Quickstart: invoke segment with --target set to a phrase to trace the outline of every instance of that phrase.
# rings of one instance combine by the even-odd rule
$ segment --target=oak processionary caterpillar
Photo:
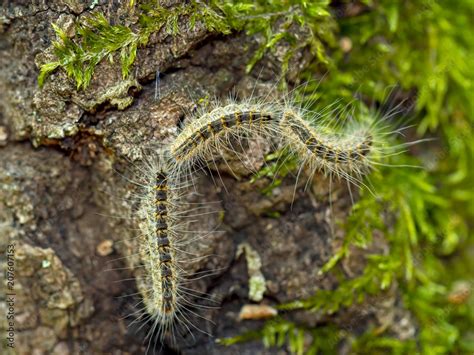
[[[368,172],[371,166],[371,162],[369,156],[373,149],[373,135],[367,127],[355,125],[346,129],[344,133],[327,133],[327,129],[322,125],[318,126],[312,125],[306,120],[301,112],[292,108],[286,108],[283,113],[280,124],[286,145],[289,147],[291,152],[299,158],[303,166],[307,166],[312,175],[317,171],[321,171],[326,175],[341,177],[349,181],[354,181],[354,176],[361,176]]]
[[[311,125],[306,118],[311,113],[286,102],[269,103],[264,100],[248,100],[241,103],[231,99],[228,103],[215,102],[208,111],[202,111],[190,118],[182,131],[171,144],[168,150],[156,152],[158,158],[144,168],[147,182],[144,186],[145,192],[143,196],[139,214],[141,221],[140,228],[143,234],[138,251],[143,264],[142,276],[137,279],[138,288],[142,295],[147,315],[153,322],[151,333],[158,333],[161,339],[170,333],[174,338],[175,321],[190,331],[188,324],[193,325],[184,314],[192,303],[184,298],[181,289],[184,279],[177,257],[177,246],[186,242],[187,235],[179,228],[182,224],[181,218],[184,214],[180,192],[188,174],[193,174],[193,166],[200,163],[206,165],[223,150],[231,148],[231,141],[249,137],[262,136],[268,139],[277,139],[281,147],[286,147],[300,159],[301,167],[307,167],[311,175],[320,170],[327,175],[339,177],[356,184],[361,183],[360,178],[368,173],[379,157],[375,153],[383,153],[384,149],[396,153],[396,149],[392,147],[383,147],[384,141],[376,139],[380,132],[374,119],[364,122],[353,122],[341,132],[331,131],[331,126],[320,119]]]
[[[137,280],[137,286],[143,298],[144,309],[153,322],[153,326],[165,331],[171,326],[176,313],[178,280],[179,276],[176,266],[174,244],[179,235],[175,229],[175,223],[177,219],[174,215],[175,206],[173,202],[175,198],[172,184],[168,179],[169,170],[163,155],[159,153],[157,158],[146,161],[140,172],[144,176],[144,181],[141,185],[143,192],[140,198],[140,208],[138,212],[141,234],[139,238],[139,254],[143,269]]]
[[[176,162],[175,171],[179,175],[192,173],[192,168],[200,163],[206,165],[214,158],[215,154],[232,147],[232,140],[240,141],[244,137],[262,136],[267,138],[269,134],[278,134],[277,129],[275,111],[271,104],[267,104],[256,100],[248,100],[241,103],[231,99],[229,103],[214,102],[207,111],[201,111],[194,115],[189,121],[170,147],[170,152]]]
[[[160,147],[151,158],[145,158],[143,163],[139,170],[142,182],[138,183],[143,193],[139,194],[140,205],[137,213],[141,235],[138,238],[138,252],[141,266],[137,271],[137,286],[142,298],[143,307],[137,312],[141,314],[137,320],[151,321],[151,328],[148,335],[149,341],[148,349],[158,339],[162,340],[169,336],[173,342],[179,331],[178,327],[182,326],[190,331],[189,325],[193,326],[186,314],[188,307],[192,305],[186,296],[197,296],[198,292],[189,291],[184,286],[187,274],[179,264],[184,262],[182,247],[190,242],[188,235],[186,219],[187,211],[182,196],[188,187],[176,181],[171,169],[172,165],[168,152]]]
[[[268,139],[278,139],[280,146],[289,148],[291,152],[299,157],[302,166],[307,167],[312,175],[317,171],[321,171],[327,175],[333,175],[347,180],[356,183],[360,177],[366,174],[374,164],[373,153],[382,149],[380,144],[385,142],[376,141],[377,127],[374,121],[364,122],[352,121],[350,125],[341,132],[333,132],[323,120],[316,120],[316,124],[311,124],[308,119],[313,119],[311,112],[305,112],[292,104],[280,102],[265,102],[265,100],[247,100],[241,104],[231,99],[229,104],[216,102],[208,112],[202,112],[189,122],[171,145],[170,152],[176,163],[175,171],[177,175],[192,173],[192,167],[198,163],[208,164],[214,158],[215,154],[231,147],[231,141],[234,137],[237,141],[244,137],[261,136]]]
[[[143,200],[140,210],[140,215],[145,221],[142,226],[144,240],[140,245],[139,252],[146,271],[146,276],[141,282],[140,287],[148,313],[154,316],[156,322],[167,328],[174,318],[177,306],[178,271],[176,267],[174,244],[179,236],[174,226],[177,220],[174,214],[174,194],[172,185],[168,179],[169,173],[164,163],[159,161],[157,166],[150,170],[154,173],[151,177],[152,184],[145,193],[147,196]]]

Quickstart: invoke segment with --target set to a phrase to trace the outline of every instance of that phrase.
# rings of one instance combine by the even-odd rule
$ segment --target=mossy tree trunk
[[[41,89],[37,84],[38,66],[54,59],[52,44],[56,37],[51,24],[56,23],[70,37],[75,36],[74,22],[94,12],[102,12],[109,20],[136,28],[136,15],[127,4],[54,0],[42,2],[7,2],[0,12],[0,237],[2,252],[15,242],[16,354],[144,353],[147,327],[132,326],[133,317],[123,318],[136,310],[137,296],[128,296],[138,291],[123,256],[131,253],[125,241],[134,237],[133,224],[120,218],[129,208],[129,186],[123,178],[138,160],[140,149],[152,142],[169,142],[198,100],[216,96],[226,97],[233,89],[241,97],[272,92],[279,76],[284,48],[264,57],[250,74],[246,74],[246,66],[258,45],[258,39],[236,32],[224,36],[213,34],[198,21],[191,29],[185,16],[178,19],[178,35],[169,35],[164,29],[151,35],[147,47],[139,48],[130,75],[124,80],[117,60],[99,62],[89,87],[78,89],[62,69],[54,71]],[[319,270],[341,244],[344,233],[337,227],[331,232],[332,219],[344,220],[351,206],[346,184],[332,186],[332,209],[329,205],[329,184],[317,178],[307,191],[298,188],[292,206],[295,178],[289,176],[268,196],[259,191],[270,181],[266,179],[250,184],[250,171],[261,168],[268,148],[264,142],[258,142],[245,152],[249,159],[245,163],[229,160],[239,179],[224,169],[199,178],[200,203],[218,201],[216,209],[224,212],[199,217],[202,225],[220,230],[194,246],[199,256],[210,255],[186,266],[192,271],[218,270],[212,276],[193,282],[190,287],[217,298],[219,308],[199,312],[210,321],[194,319],[198,326],[211,336],[196,331],[194,337],[177,345],[178,350],[188,354],[219,353],[269,353],[259,341],[226,347],[216,344],[215,339],[239,334],[262,326],[262,321],[238,321],[239,310],[249,301],[249,270],[246,256],[236,257],[240,245],[248,245],[261,263],[260,270],[266,280],[264,298],[260,303],[271,305],[308,297],[323,289],[334,289],[339,282],[334,276],[320,275]],[[349,333],[358,333],[373,325],[388,329],[400,338],[413,336],[413,324],[400,304],[395,285],[381,296],[332,315],[290,311],[281,316],[309,326],[331,323]],[[354,252],[343,264],[342,271],[349,277],[357,275],[365,267],[365,254],[388,247],[382,238],[376,239],[370,250]],[[287,75],[291,83],[312,56],[303,48],[293,56]],[[342,340],[335,336],[334,345]]]

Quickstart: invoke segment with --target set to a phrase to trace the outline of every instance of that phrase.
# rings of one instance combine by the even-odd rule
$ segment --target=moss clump
[[[328,354],[333,353],[334,348],[342,337],[344,333],[333,326],[329,326],[317,328],[309,328],[296,325],[278,317],[267,322],[263,328],[258,331],[251,332],[232,338],[218,339],[217,343],[227,346],[229,346],[237,343],[261,339],[266,347],[281,347],[287,344],[288,348],[292,354],[302,355],[305,354],[319,354],[317,353]]]
[[[78,89],[88,87],[97,64],[107,58],[113,62],[115,55],[119,54],[123,78],[127,77],[135,60],[138,48],[146,45],[151,34],[164,29],[170,35],[179,35],[179,20],[186,17],[190,27],[194,28],[197,22],[201,22],[208,31],[227,34],[234,30],[246,30],[249,35],[260,33],[263,37],[261,44],[246,68],[249,72],[255,63],[263,57],[267,50],[271,50],[278,42],[285,41],[290,46],[284,56],[282,66],[283,74],[287,71],[289,62],[295,50],[307,47],[320,62],[328,63],[324,43],[334,43],[333,36],[334,23],[328,11],[328,1],[321,1],[314,3],[303,0],[296,0],[285,2],[215,0],[205,3],[193,0],[167,9],[154,2],[145,2],[139,6],[139,20],[135,30],[120,24],[113,25],[100,13],[87,17],[76,25],[76,37],[70,38],[59,26],[52,24],[59,39],[53,43],[56,60],[42,65],[38,81],[41,87],[49,74],[59,68],[63,69],[75,80]],[[298,26],[301,33],[297,36],[288,30],[292,26]],[[130,1],[130,8],[137,6],[134,1]],[[273,11],[268,13],[269,5]]]
[[[285,41],[289,47],[284,56],[282,63],[282,73],[286,73],[290,60],[295,52],[303,48],[308,48],[318,62],[327,64],[329,61],[326,46],[334,44],[334,37],[335,23],[330,13],[329,1],[316,1],[298,0],[282,1],[274,0],[270,1],[236,0],[216,0],[212,2],[225,14],[231,28],[246,31],[248,35],[260,34],[264,37],[261,45],[247,65],[247,71],[251,70],[257,61],[261,59],[267,51],[272,49],[281,41]],[[288,30],[293,27],[298,27],[297,36]]]
[[[153,2],[142,4],[137,31],[126,26],[110,24],[103,14],[97,13],[86,18],[76,25],[76,36],[71,38],[60,28],[53,23],[53,27],[58,37],[57,41],[53,42],[54,54],[58,60],[41,65],[38,82],[41,87],[47,76],[59,67],[65,70],[69,76],[75,80],[78,89],[86,87],[90,84],[96,65],[107,57],[112,62],[116,53],[120,57],[122,76],[126,78],[136,57],[138,47],[147,45],[150,35],[163,29],[170,35],[176,35],[179,30],[178,25],[179,19],[186,16],[192,29],[199,20],[210,31],[229,33],[230,29],[223,17],[207,5],[193,0],[188,4],[181,4],[172,8],[165,8]]]
[[[42,86],[47,75],[59,67],[63,68],[69,76],[74,78],[78,89],[89,85],[91,79],[96,65],[106,57],[113,61],[112,55],[115,51],[121,50],[121,56],[122,74],[127,75],[131,64],[136,56],[136,52],[140,36],[136,35],[132,30],[124,26],[117,25],[113,26],[109,24],[104,16],[98,13],[94,16],[87,18],[85,22],[77,26],[77,33],[80,43],[68,37],[66,33],[58,26],[53,23],[53,27],[58,37],[58,41],[53,42],[55,56],[57,57],[57,61],[47,63],[41,66],[40,74],[38,78],[39,85]]]

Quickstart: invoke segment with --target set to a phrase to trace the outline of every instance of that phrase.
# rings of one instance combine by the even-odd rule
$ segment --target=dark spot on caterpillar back
[[[161,217],[155,222],[156,230],[166,230],[168,227],[167,222],[163,219]]]
[[[169,246],[170,243],[168,238],[166,237],[162,237],[158,238],[158,247],[162,247]]]
[[[167,191],[165,190],[157,190],[155,194],[155,196],[156,200],[160,202],[168,200],[167,199]]]

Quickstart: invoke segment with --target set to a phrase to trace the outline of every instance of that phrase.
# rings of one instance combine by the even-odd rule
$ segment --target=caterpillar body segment
[[[364,126],[353,126],[348,128],[342,133],[329,133],[327,127],[314,125],[313,126],[305,119],[300,111],[286,108],[282,113],[280,123],[282,134],[282,144],[289,147],[291,152],[298,156],[303,166],[308,166],[311,172],[321,171],[327,175],[333,175],[349,179],[353,175],[361,176],[365,174],[370,170],[371,164],[371,157],[373,150],[373,135],[368,127]]]
[[[176,164],[175,172],[179,175],[191,173],[193,166],[197,163],[208,164],[225,151],[233,150],[232,143],[236,142],[240,143],[243,139],[261,136],[265,138],[279,137],[279,132],[277,111],[272,104],[247,102],[241,103],[231,102],[220,107],[218,103],[208,112],[202,112],[191,118],[171,146],[170,153]]]
[[[205,307],[196,303],[198,299],[214,302],[207,294],[189,288],[196,276],[190,270],[193,262],[204,257],[196,257],[196,243],[204,243],[203,239],[213,233],[196,225],[195,219],[202,215],[208,215],[215,212],[211,207],[187,201],[193,198],[189,182],[183,183],[173,172],[175,164],[168,150],[160,148],[151,150],[152,157],[147,151],[139,170],[141,192],[138,197],[139,208],[136,214],[139,228],[139,236],[135,239],[139,258],[139,266],[135,268],[137,286],[141,296],[140,309],[136,312],[140,315],[135,321],[144,321],[150,325],[148,337],[149,345],[147,352],[160,341],[174,346],[187,334],[193,335],[191,329],[196,327],[193,323],[192,317],[201,317],[192,309]],[[202,278],[213,273],[213,270],[199,272]]]
[[[272,120],[272,116],[270,113],[249,111],[238,111],[221,116],[213,120],[211,120],[204,125],[194,131],[194,133],[188,135],[179,145],[177,144],[174,150],[174,158],[179,161],[184,161],[191,158],[195,153],[194,151],[200,149],[200,145],[203,145],[214,139],[219,135],[226,134],[225,130],[231,130],[235,128],[240,129],[247,124],[250,126],[255,125],[261,126]]]
[[[177,265],[177,256],[175,248],[183,237],[179,230],[179,187],[175,185],[169,176],[169,164],[165,155],[153,162],[146,167],[144,190],[141,200],[139,214],[141,235],[139,239],[139,253],[143,268],[142,278],[138,278],[138,286],[143,298],[144,306],[147,312],[163,330],[163,334],[172,326],[176,313],[179,308],[179,288],[182,282],[180,270]]]
[[[336,164],[341,163],[341,164],[348,163],[351,161],[363,160],[370,152],[370,148],[372,144],[372,138],[369,133],[361,142],[352,142],[336,141],[338,137],[326,137],[319,135],[308,125],[301,122],[296,122],[296,120],[287,116],[283,119],[288,121],[282,124],[287,124],[289,131],[298,140],[304,144],[309,151],[323,161]]]

